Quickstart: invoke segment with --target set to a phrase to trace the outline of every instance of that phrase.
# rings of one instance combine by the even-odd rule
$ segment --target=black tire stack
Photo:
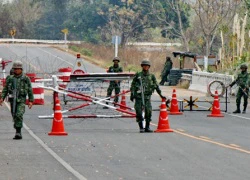
[[[182,76],[181,74],[184,73],[188,74],[192,74],[192,71],[194,70],[190,69],[172,69],[170,70],[169,79],[169,86],[175,86],[179,83],[179,79],[180,80]]]

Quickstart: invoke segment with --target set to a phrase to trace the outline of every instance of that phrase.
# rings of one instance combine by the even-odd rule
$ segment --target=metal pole
[[[115,36],[115,57],[119,56],[118,55],[118,36]]]
[[[64,33],[64,39],[66,45],[67,39],[67,33]]]
[[[226,97],[225,104],[226,102],[225,108],[225,112],[227,112],[227,108],[228,98],[228,93],[227,95],[228,91],[226,87],[226,94],[225,99]]]

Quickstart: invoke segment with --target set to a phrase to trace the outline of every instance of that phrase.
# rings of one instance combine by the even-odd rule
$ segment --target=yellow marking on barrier
[[[186,105],[186,106],[183,107],[185,108],[190,107],[188,106],[190,105]]]
[[[199,106],[195,104],[193,106],[196,108],[200,107]]]

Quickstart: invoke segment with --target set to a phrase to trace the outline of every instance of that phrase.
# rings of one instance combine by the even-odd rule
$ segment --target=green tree
[[[152,8],[156,8],[160,7],[158,1],[146,0],[128,0],[123,2],[126,4],[121,4],[121,6],[113,5],[112,3],[102,9],[100,9],[98,13],[104,18],[106,22],[106,26],[104,28],[102,32],[103,36],[109,37],[110,40],[112,35],[120,35],[122,40],[121,45],[124,47],[128,40],[133,38],[135,39],[139,37],[145,30],[145,29],[154,28],[159,25],[159,21],[157,21],[157,17],[155,13],[156,11],[152,12]],[[162,12],[157,10],[157,13],[161,13]]]
[[[9,37],[9,33],[10,29],[12,29],[14,25],[13,20],[12,22],[11,14],[9,10],[9,5],[7,4],[0,4],[0,23],[1,21],[0,26],[0,36],[1,38],[5,38]]]
[[[196,14],[199,19],[199,25],[201,29],[202,37],[204,39],[205,45],[205,53],[207,57],[210,54],[212,47],[214,41],[217,35],[218,31],[219,28],[222,23],[230,22],[234,16],[236,12],[238,6],[241,2],[242,1],[232,0],[212,0],[214,1],[208,0],[197,0],[192,3],[192,7],[194,10]]]
[[[97,12],[98,7],[103,6],[100,2],[95,2],[91,4],[89,3],[85,3],[73,4],[75,5],[69,7],[68,14],[68,19],[64,22],[64,26],[68,28],[70,32],[70,36],[69,37],[73,39],[79,39],[94,43],[96,43],[100,42],[101,38],[100,36],[100,32],[105,24],[105,23],[102,18]]]
[[[34,22],[38,19],[40,18],[41,11],[40,4],[38,3],[32,3],[32,0],[22,0],[16,1],[18,0],[14,0],[3,5],[3,10],[2,12],[6,15],[4,16],[0,16],[5,18],[2,22],[1,20],[1,25],[2,27],[4,21],[5,23],[3,29],[8,28],[8,32],[12,28],[16,30],[16,36],[14,37],[20,38],[24,38],[30,35],[31,29],[29,25],[30,23]],[[5,29],[4,31],[4,35],[6,38],[7,33]]]
[[[164,10],[164,12],[165,16],[158,16],[158,20],[162,23],[163,28],[162,32],[162,36],[163,36],[175,39],[177,38],[181,40],[187,52],[188,50],[189,52],[189,44],[188,39],[186,33],[186,31],[189,26],[190,11],[191,9],[189,4],[184,0],[160,0],[161,4]]]
[[[63,35],[60,31],[65,28],[63,24],[64,24],[65,19],[67,19],[67,11],[66,7],[68,2],[69,4],[69,0],[47,0],[41,2],[43,7],[43,13],[40,19],[38,20],[33,24],[32,24],[35,29],[34,36],[40,39],[51,39],[58,40],[63,39]],[[36,0],[40,2],[42,0]]]

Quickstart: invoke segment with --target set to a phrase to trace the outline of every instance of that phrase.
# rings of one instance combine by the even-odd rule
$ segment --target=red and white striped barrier
[[[33,105],[44,105],[44,89],[38,86],[44,86],[44,83],[42,82],[37,82],[35,81],[42,78],[37,78],[35,73],[27,73],[26,75],[30,78],[32,86],[33,93],[34,97],[34,100]],[[26,101],[26,104],[28,104],[28,98]]]
[[[72,71],[72,68],[68,67],[66,68],[61,68],[58,70],[59,74],[58,73],[58,78],[62,80],[64,82],[58,82],[59,87],[64,88],[66,88],[67,85],[70,80],[70,76]]]

